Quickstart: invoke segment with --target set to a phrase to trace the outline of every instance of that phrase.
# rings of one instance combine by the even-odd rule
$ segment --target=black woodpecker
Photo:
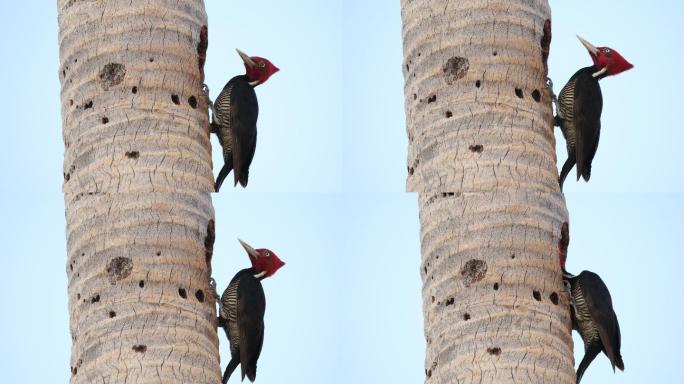
[[[218,192],[223,181],[230,172],[234,169],[234,186],[239,182],[243,188],[248,184],[249,168],[255,152],[257,133],[258,103],[254,87],[267,81],[270,76],[279,71],[269,60],[255,56],[250,57],[239,50],[237,51],[244,63],[247,74],[233,77],[226,85],[213,103],[213,111],[212,132],[216,133],[223,150],[224,164],[215,182],[215,191]]]
[[[585,354],[577,370],[577,384],[579,384],[584,372],[597,355],[603,351],[610,361],[615,371],[615,367],[624,371],[624,364],[620,352],[621,341],[620,330],[617,318],[612,306],[612,300],[607,287],[598,275],[589,271],[583,271],[576,277],[563,269],[563,279],[571,298],[571,313],[573,329],[579,332],[584,343]]]
[[[253,267],[239,271],[233,278],[221,296],[218,325],[223,328],[229,340],[230,345],[231,359],[223,374],[222,383],[226,384],[230,376],[237,366],[241,364],[242,380],[246,377],[253,383],[256,377],[257,362],[262,348],[264,336],[264,316],[266,302],[261,280],[271,276],[285,264],[273,252],[267,249],[255,249],[239,239],[249,257]]]
[[[582,176],[586,182],[590,179],[592,162],[598,146],[600,132],[602,105],[602,97],[599,80],[605,77],[615,75],[634,67],[617,52],[607,47],[595,47],[579,36],[578,37],[589,53],[595,65],[580,69],[571,78],[561,91],[556,102],[556,116],[553,123],[560,127],[566,142],[568,157],[562,168],[559,179],[561,191],[566,177],[574,165],[577,164],[577,180]]]

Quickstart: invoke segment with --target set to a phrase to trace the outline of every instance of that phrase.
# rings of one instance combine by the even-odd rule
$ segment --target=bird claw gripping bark
[[[207,104],[210,110],[213,110],[213,103],[210,98],[209,95],[209,87],[205,84],[202,85],[202,90],[203,94],[206,99]]]
[[[211,130],[212,133],[217,133],[217,128],[215,120],[215,117],[214,104],[210,98],[209,94],[210,92],[209,88],[206,84],[202,84],[202,91],[206,101],[209,111],[211,111],[211,118],[210,122]]]
[[[220,299],[216,290],[217,284],[214,278],[212,277],[209,278],[209,283],[210,291],[213,295],[219,307],[219,311],[220,311],[221,303]]]
[[[556,110],[556,115],[560,118],[562,118],[558,103],[558,99],[556,94],[554,93],[553,88],[553,82],[551,78],[547,76],[546,84],[548,89],[551,94],[551,97]]]
[[[563,278],[564,289],[569,299],[569,302],[572,309],[573,313],[576,313],[577,309],[573,298],[572,291],[572,287],[570,282],[564,279]]]

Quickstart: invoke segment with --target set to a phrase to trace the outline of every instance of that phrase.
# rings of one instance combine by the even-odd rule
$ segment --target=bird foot
[[[213,133],[217,133],[217,131],[215,117],[214,105],[212,101],[209,96],[209,87],[205,84],[202,85],[202,90],[204,97],[205,97],[208,108],[211,113],[210,126],[210,131]]]
[[[552,100],[556,110],[556,116],[557,116],[562,119],[559,106],[558,101],[557,95],[554,93],[553,88],[553,82],[551,78],[547,76],[546,85],[551,95]]]
[[[209,279],[209,290],[211,294],[213,294],[214,297],[219,307],[219,311],[220,311],[221,303],[220,299],[216,290],[217,285],[215,280],[212,276]]]

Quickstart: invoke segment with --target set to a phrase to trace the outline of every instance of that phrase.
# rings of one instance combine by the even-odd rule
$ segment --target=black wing
[[[248,180],[249,167],[253,158],[256,146],[258,107],[257,97],[253,87],[245,79],[241,81],[236,82],[232,89],[231,96],[232,105],[231,110],[232,148],[233,159],[234,179],[235,185],[239,182],[244,188],[247,184]]]
[[[620,353],[621,339],[619,326],[617,318],[612,306],[612,301],[607,287],[600,277],[595,273],[588,271],[584,271],[577,276],[578,281],[582,287],[589,312],[598,330],[601,341],[606,354],[610,360],[613,368],[617,367],[623,371],[624,367]]]
[[[581,176],[587,181],[589,180],[591,171],[591,164],[596,152],[598,144],[601,124],[600,120],[602,108],[602,96],[598,80],[591,75],[592,70],[590,69],[581,72],[577,77],[574,94],[574,113],[576,142],[576,148],[575,152],[576,158],[577,180]]]
[[[241,278],[238,294],[238,318],[240,333],[240,361],[242,372],[243,380],[246,374],[251,381],[255,380],[257,362],[263,345],[264,329],[265,297],[261,283],[250,274]]]

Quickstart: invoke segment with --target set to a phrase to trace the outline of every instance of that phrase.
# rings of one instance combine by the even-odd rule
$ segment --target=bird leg
[[[577,313],[577,310],[575,302],[573,298],[571,286],[570,282],[564,279],[563,280],[564,288],[570,299],[569,301],[570,303],[571,309],[573,313]]]
[[[576,163],[576,156],[574,152],[569,152],[568,154],[568,158],[564,164],[561,170],[561,172],[559,178],[559,184],[561,192],[562,192],[563,188],[563,184],[567,176],[572,168]]]
[[[209,96],[209,88],[206,84],[202,84],[202,91],[206,100],[208,108],[211,112],[211,118],[210,122],[211,130],[212,133],[217,133],[218,131],[218,126],[215,120],[215,115],[214,105],[212,101]]]
[[[208,288],[209,293],[213,295],[218,306],[218,311],[217,313],[221,314],[221,303],[220,299],[216,290],[217,285],[215,280],[213,277],[209,277],[209,290]],[[218,316],[217,317],[217,323],[218,327],[224,327],[223,320],[220,315]]]
[[[550,91],[552,100],[556,110],[556,117],[560,119],[563,119],[559,106],[558,101],[557,95],[554,93],[553,88],[553,83],[551,78],[547,77],[546,85],[549,90]]]
[[[220,309],[221,303],[221,302],[216,290],[217,284],[214,278],[210,276],[209,281],[209,289],[210,293],[214,296],[216,301]]]

